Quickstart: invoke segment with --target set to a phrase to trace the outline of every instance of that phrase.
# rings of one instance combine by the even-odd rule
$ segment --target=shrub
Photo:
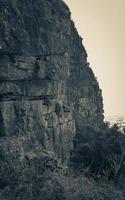
[[[105,131],[101,129],[94,129],[91,127],[85,127],[76,134],[74,141],[74,148],[72,152],[71,153],[71,165],[75,170],[77,169],[81,170],[86,169],[91,173],[95,175],[100,175],[101,177],[104,176],[115,181],[116,183],[121,178],[119,177],[125,178],[124,174],[125,168],[124,164],[125,160],[125,135],[122,134],[119,130],[117,126],[116,125],[110,128],[106,128]]]

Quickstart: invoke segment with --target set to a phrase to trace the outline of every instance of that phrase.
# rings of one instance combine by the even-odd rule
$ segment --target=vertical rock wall
[[[19,152],[17,158],[24,159],[27,154],[27,148],[30,149],[27,143],[34,145],[34,149],[42,148],[47,152],[52,153],[63,161],[67,160],[72,146],[72,142],[76,131],[85,125],[98,126],[103,122],[103,110],[101,90],[95,77],[87,61],[87,54],[82,44],[82,40],[70,18],[70,12],[67,6],[60,0],[6,0],[1,0],[0,3],[0,135],[1,145],[6,146],[10,146],[10,153],[14,154],[14,151]],[[16,141],[17,147],[14,146]]]

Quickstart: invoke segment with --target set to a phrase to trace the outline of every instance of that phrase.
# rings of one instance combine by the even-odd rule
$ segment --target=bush
[[[74,141],[74,148],[72,152],[71,153],[71,165],[75,170],[77,169],[81,170],[86,169],[91,173],[94,175],[100,175],[101,177],[104,176],[115,181],[116,183],[121,178],[119,177],[125,178],[125,176],[123,172],[125,172],[125,168],[124,164],[125,158],[125,135],[124,135],[119,131],[117,126],[116,125],[111,128],[106,128],[105,131],[101,129],[94,129],[91,127],[85,127],[77,133],[75,138]]]
[[[58,179],[61,183],[61,184],[64,188],[65,192],[65,196],[66,200],[124,200],[124,196],[123,192],[113,185],[114,184],[103,179],[96,181],[91,177],[86,177],[84,173],[82,173],[78,176],[77,176],[72,172],[65,176],[61,175],[59,176],[58,174]]]

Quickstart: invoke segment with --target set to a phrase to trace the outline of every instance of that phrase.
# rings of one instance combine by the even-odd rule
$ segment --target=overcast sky
[[[116,115],[125,115],[125,0],[64,0],[70,8],[72,14],[72,18],[74,21],[77,29],[79,33],[83,38],[83,43],[87,51],[88,55],[88,60],[98,80],[103,93],[105,116]]]

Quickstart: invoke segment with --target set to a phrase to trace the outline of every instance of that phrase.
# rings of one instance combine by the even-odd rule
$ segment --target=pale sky
[[[87,51],[88,55],[88,60],[98,80],[103,93],[103,100],[104,104],[105,116],[118,115],[125,115],[125,0],[64,0],[70,8],[72,14],[72,18],[80,35],[81,35],[83,39],[83,43]]]

